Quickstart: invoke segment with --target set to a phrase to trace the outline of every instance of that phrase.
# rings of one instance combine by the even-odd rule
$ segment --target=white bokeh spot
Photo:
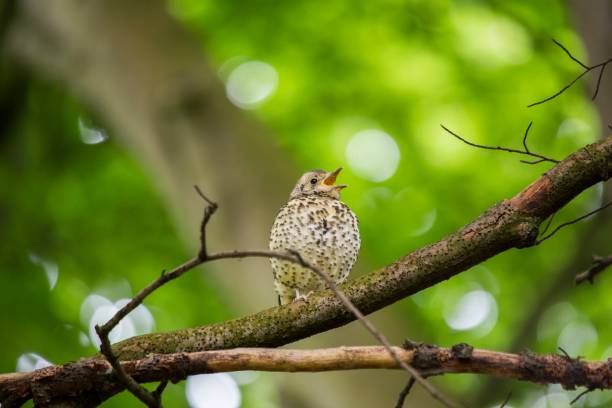
[[[484,290],[478,289],[469,292],[463,295],[456,304],[449,308],[444,317],[448,326],[457,331],[464,331],[474,329],[488,322],[494,325],[497,318],[497,304],[494,297],[488,292]]]
[[[555,384],[548,386],[547,394],[540,397],[533,403],[532,408],[571,408],[570,399],[567,392],[563,390],[560,386]]]
[[[232,70],[227,79],[226,84],[226,93],[230,101],[235,105],[243,109],[253,109],[258,107],[273,95],[277,88],[279,79],[277,71],[272,65],[259,61],[249,61],[241,64]]]
[[[42,267],[44,271],[47,278],[49,284],[50,290],[53,290],[57,282],[59,275],[59,270],[58,265],[54,262],[43,258],[34,253],[30,253],[29,256],[30,261],[35,265]]]
[[[121,299],[114,303],[105,297],[97,294],[91,294],[86,297],[81,306],[80,315],[81,323],[88,328],[88,333],[89,337],[88,342],[80,336],[79,340],[81,345],[85,345],[89,342],[97,348],[100,344],[100,340],[95,330],[95,325],[103,325],[114,316],[117,311],[128,303],[130,299]],[[109,339],[112,343],[120,341],[136,335],[145,334],[151,332],[155,326],[155,322],[153,316],[146,306],[141,304],[121,320],[113,330],[109,334]]]
[[[23,354],[18,357],[16,367],[16,371],[21,372],[28,372],[32,371],[53,365],[53,364],[38,354],[29,352]]]
[[[583,355],[594,349],[598,341],[598,334],[596,329],[591,323],[583,321],[572,321],[565,326],[561,331],[557,340],[558,347],[562,348],[570,355]]]
[[[378,129],[366,129],[358,132],[353,135],[346,146],[345,154],[348,165],[355,174],[362,178],[376,182],[381,182],[386,180],[394,175],[398,167],[400,159],[400,151],[396,142],[390,135],[383,131]]]
[[[103,306],[96,309],[89,322],[89,334],[90,340],[95,347],[99,347],[101,343],[98,335],[95,329],[96,325],[102,326],[114,316],[119,309],[116,306],[113,305],[109,306]],[[111,331],[108,337],[111,343],[114,343],[134,336],[136,333],[134,326],[130,318],[126,316]]]
[[[239,408],[241,401],[241,395],[240,390],[235,380],[228,373],[215,373],[213,374],[204,374],[191,376],[187,378],[185,391],[187,400],[191,408]]]
[[[105,130],[91,127],[87,126],[81,118],[78,121],[79,134],[82,142],[89,145],[99,144],[106,141],[109,138]]]
[[[541,342],[546,341],[547,339],[556,337],[567,324],[577,319],[578,317],[578,313],[574,307],[568,302],[559,302],[548,308],[540,319],[537,328],[537,339]]]

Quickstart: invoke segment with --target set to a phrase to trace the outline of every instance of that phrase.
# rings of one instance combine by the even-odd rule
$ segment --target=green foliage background
[[[345,1],[273,2],[174,0],[167,6],[201,41],[204,55],[218,68],[237,56],[264,61],[275,67],[280,79],[278,90],[269,101],[256,111],[244,111],[258,119],[301,168],[332,168],[346,163],[344,148],[352,133],[363,128],[381,128],[395,138],[401,153],[400,166],[392,179],[379,183],[363,180],[346,167],[342,180],[351,186],[342,196],[360,217],[363,242],[357,274],[383,265],[462,226],[493,203],[510,197],[544,171],[547,165],[527,166],[508,154],[471,149],[440,130],[441,123],[477,143],[518,147],[527,123],[534,122],[529,141],[531,149],[558,158],[599,137],[599,119],[581,83],[551,103],[529,109],[525,106],[554,92],[577,74],[579,68],[549,41],[553,36],[583,59],[583,44],[570,26],[563,1],[382,1],[357,3]],[[79,344],[81,303],[89,293],[101,293],[114,300],[131,295],[161,271],[188,258],[154,182],[114,140],[94,146],[80,142],[78,120],[89,116],[62,88],[29,77],[23,111],[0,140],[0,265],[0,328],[0,372],[13,372],[18,355],[32,351],[57,364],[93,353],[95,348]],[[506,350],[517,328],[542,291],[574,254],[588,221],[563,232],[540,247],[509,251],[462,275],[401,302],[411,323],[419,328],[418,340],[447,345],[465,341],[478,347]],[[597,285],[579,287],[565,295],[571,313],[547,314],[549,324],[529,347],[540,352],[555,352],[560,331],[570,322],[595,329],[598,340],[584,344],[579,353],[587,359],[599,359],[611,352],[610,299],[605,290],[612,284],[612,275],[603,275]],[[224,320],[234,315],[205,273],[192,273],[155,294],[147,303],[155,318],[157,330],[168,330]],[[453,331],[443,318],[465,292],[479,288],[489,291],[497,302],[497,319],[492,331]],[[244,407],[275,406],[278,400],[271,376],[266,375],[243,389]],[[599,206],[601,188],[584,194],[558,215],[556,222],[569,219]],[[459,397],[473,391],[483,380],[472,376],[449,376],[441,382]],[[30,253],[55,262],[60,269],[57,284],[51,291],[41,267],[29,261]],[[514,383],[505,385],[525,405],[543,390]],[[169,406],[187,406],[181,385],[171,387],[166,396]],[[114,398],[107,406],[136,404],[129,395]],[[425,217],[435,209],[434,226],[420,234]],[[595,395],[582,406],[605,406],[605,398]],[[13,79],[9,68],[3,67],[3,86]],[[178,303],[182,313],[171,313]]]

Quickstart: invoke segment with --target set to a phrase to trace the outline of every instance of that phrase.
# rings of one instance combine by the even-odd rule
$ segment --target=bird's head
[[[313,170],[308,172],[301,176],[291,193],[290,199],[302,196],[312,195],[325,196],[336,199],[340,199],[340,191],[348,185],[341,184],[337,185],[335,183],[336,179],[342,168],[339,168],[331,172],[327,172],[323,170]]]

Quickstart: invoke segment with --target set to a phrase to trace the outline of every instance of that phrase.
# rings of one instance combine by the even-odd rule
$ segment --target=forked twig
[[[529,150],[527,144],[527,140],[528,134],[533,122],[530,122],[526,129],[523,139],[523,144],[524,150],[509,148],[498,146],[491,146],[483,145],[471,142],[441,124],[440,126],[448,133],[463,142],[473,147],[489,150],[493,150],[502,151],[529,156],[536,158],[536,160],[534,161],[521,160],[522,163],[529,164],[537,164],[543,162],[559,163],[559,161],[543,155],[535,153]]]
[[[584,70],[576,77],[557,92],[554,94],[540,101],[527,105],[531,107],[545,103],[559,96],[573,85],[586,74],[594,70],[599,69],[598,79],[597,77],[596,87],[591,99],[593,100],[597,97],[601,84],[604,71],[607,65],[612,62],[612,58],[598,64],[592,66],[588,66],[572,55],[568,49],[555,39],[551,40],[566,53],[568,57],[581,66]]]
[[[559,225],[551,232],[536,241],[534,245],[538,245],[547,240],[556,234],[560,230],[565,227],[572,225],[597,213],[604,210],[612,205],[612,200],[606,204],[602,206],[597,209],[590,212],[570,221],[563,223]]]

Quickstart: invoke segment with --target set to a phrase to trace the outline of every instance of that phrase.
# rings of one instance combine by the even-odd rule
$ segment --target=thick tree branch
[[[195,374],[249,370],[281,372],[316,372],[338,370],[371,369],[399,369],[398,364],[383,345],[306,350],[298,349],[241,348],[227,350],[151,355],[139,360],[122,362],[123,369],[137,381],[142,383],[168,380],[176,382]],[[541,383],[557,383],[568,389],[583,387],[590,389],[612,389],[612,358],[605,361],[587,361],[569,358],[555,354],[539,355],[531,353],[513,354],[472,348],[464,343],[448,348],[425,344],[408,343],[402,347],[393,347],[394,351],[404,363],[409,364],[426,376],[454,373],[484,374],[502,378]],[[87,359],[65,365],[48,367],[33,372],[0,375],[0,395],[4,407],[16,406],[27,397],[28,387],[36,388],[46,399],[53,399],[70,389],[72,398],[78,398],[79,393],[89,393],[92,388],[103,390],[109,394],[121,391],[122,387],[112,376],[109,363],[101,359]]]

